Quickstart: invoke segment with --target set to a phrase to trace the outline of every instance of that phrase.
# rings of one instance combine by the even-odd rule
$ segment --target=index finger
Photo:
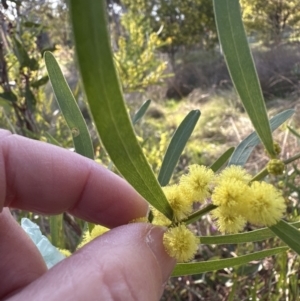
[[[100,223],[108,227],[115,227],[128,222],[138,217],[146,216],[148,208],[146,201],[124,180],[95,162],[70,151],[45,143],[10,134],[8,131],[0,130],[0,210],[5,206],[22,209],[44,214],[58,214],[66,211],[85,220],[95,223]]]

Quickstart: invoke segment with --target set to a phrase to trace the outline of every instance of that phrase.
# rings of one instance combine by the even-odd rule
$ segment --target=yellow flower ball
[[[234,211],[230,212],[226,210],[222,210],[222,206],[212,211],[212,217],[216,219],[216,223],[219,231],[223,233],[228,233],[233,234],[242,231],[246,223],[246,219],[243,216],[235,214],[235,212]]]
[[[183,195],[179,186],[177,185],[171,185],[173,186],[169,186],[163,187],[163,192],[164,192],[169,203],[173,210],[174,214],[175,221],[180,221],[188,216],[192,211],[192,203]]]
[[[222,182],[224,180],[238,180],[243,182],[246,184],[248,184],[252,178],[250,174],[247,173],[245,169],[244,169],[240,166],[234,165],[230,165],[230,166],[224,169],[216,178],[216,183],[218,184]]]
[[[250,187],[242,181],[233,179],[224,180],[214,189],[212,196],[212,203],[217,206],[222,208],[223,212],[227,211],[229,213],[234,213],[236,216],[241,215],[243,216],[248,210],[249,203],[252,197],[252,195]]]
[[[191,203],[196,201],[203,202],[205,198],[209,197],[210,193],[209,189],[214,177],[213,171],[205,166],[195,164],[190,166],[189,167],[189,172],[187,175],[183,175],[180,180],[180,184],[179,185],[181,190],[184,195]]]
[[[164,234],[163,239],[163,243],[166,251],[170,256],[174,258],[179,262],[187,262],[192,260],[197,251],[200,240],[195,236],[193,232],[188,229],[184,224],[179,225],[179,226],[168,229]]]
[[[279,190],[278,190],[272,185],[265,182],[256,182],[258,181],[252,183],[251,188],[253,196],[249,205],[249,210],[246,215],[247,220],[251,223],[257,225],[266,226],[270,226],[274,225],[282,218],[286,208],[285,200]]]

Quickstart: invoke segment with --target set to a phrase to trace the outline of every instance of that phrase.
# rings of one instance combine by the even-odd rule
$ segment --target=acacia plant
[[[160,83],[165,76],[164,72],[166,68],[167,62],[158,58],[157,53],[159,48],[160,48],[167,43],[163,42],[158,33],[152,31],[151,29],[149,20],[145,20],[143,16],[137,15],[132,11],[129,11],[121,16],[121,22],[124,33],[117,38],[117,50],[114,54],[116,65],[124,91],[133,91],[140,90],[152,85]]]
[[[286,204],[281,192],[263,179],[269,174],[276,176],[283,173],[286,165],[299,158],[300,154],[286,160],[281,159],[280,146],[273,141],[272,131],[293,115],[293,110],[284,111],[269,120],[264,101],[244,29],[238,0],[214,0],[214,11],[219,38],[234,86],[254,127],[254,132],[243,140],[236,148],[229,149],[211,166],[191,165],[188,173],[182,176],[177,184],[170,186],[169,182],[180,155],[200,116],[200,112],[196,110],[191,111],[182,122],[172,137],[164,157],[157,178],[153,173],[143,153],[136,136],[123,99],[122,91],[115,68],[107,26],[105,5],[103,1],[70,0],[70,10],[79,68],[91,114],[103,145],[118,171],[149,203],[152,209],[149,216],[142,217],[136,222],[147,222],[168,227],[163,239],[166,251],[179,262],[173,272],[173,276],[197,274],[242,264],[287,251],[290,247],[295,252],[300,254],[299,223],[292,225],[286,218]],[[47,51],[45,59],[51,82],[62,111],[70,127],[76,152],[93,159],[94,153],[88,132],[76,103],[52,54]],[[280,237],[282,246],[263,250],[240,256],[203,262],[187,262],[193,260],[199,244],[232,244],[259,241],[275,236]],[[259,143],[263,144],[270,159],[269,163],[257,175],[250,175],[243,167],[255,146]],[[212,214],[221,235],[211,236],[196,236],[188,225],[200,219],[205,214]],[[90,225],[84,240],[91,238],[106,231]],[[244,231],[246,222],[263,228],[250,232]],[[142,106],[135,119],[141,118],[149,103]],[[199,210],[194,210],[192,205],[196,202],[202,205]],[[221,170],[222,166],[227,163],[227,167]]]

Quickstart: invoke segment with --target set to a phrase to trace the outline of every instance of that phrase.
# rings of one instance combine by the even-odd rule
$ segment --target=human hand
[[[124,180],[93,161],[64,149],[15,135],[0,129],[0,212],[0,273],[1,277],[0,300],[70,300],[74,301],[85,300],[118,300],[157,301],[163,292],[163,288],[176,262],[166,254],[162,243],[163,229],[144,223],[128,224],[131,220],[146,215],[148,208],[146,201]],[[98,223],[113,229],[92,241],[68,258],[48,270],[38,250],[27,235],[13,218],[8,209],[3,207],[17,208],[43,214],[58,214],[66,211],[89,222]]]

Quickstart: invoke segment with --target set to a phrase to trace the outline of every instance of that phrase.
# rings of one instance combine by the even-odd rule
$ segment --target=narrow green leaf
[[[285,165],[289,164],[299,159],[300,159],[300,153],[297,153],[297,154],[283,161]]]
[[[57,247],[60,248],[64,249],[65,247],[64,235],[63,226],[63,214],[59,214],[61,215],[50,216],[49,219],[50,230],[51,240],[52,244]]]
[[[46,75],[42,77],[36,81],[30,83],[31,87],[36,88],[42,87],[41,86],[46,84],[49,80],[49,76],[47,75]]]
[[[25,101],[28,109],[32,112],[34,112],[35,108],[37,102],[35,96],[32,91],[30,87],[29,83],[26,83],[24,97],[25,95]]]
[[[169,183],[170,179],[185,146],[194,129],[199,118],[201,114],[199,110],[193,110],[186,116],[177,129],[174,134],[168,147],[164,157],[160,171],[159,170],[158,180],[161,186],[165,186]]]
[[[256,174],[251,180],[250,183],[255,181],[259,181],[265,178],[269,173],[266,167],[264,167],[261,171]]]
[[[184,220],[181,221],[186,224],[188,224],[187,225],[192,223],[198,220],[204,215],[217,208],[217,206],[213,204],[209,204],[203,208],[200,209],[196,211],[190,215]]]
[[[132,124],[135,125],[145,114],[151,102],[150,98],[149,100],[145,101],[142,105],[134,115],[131,120]],[[110,170],[112,170],[113,166],[113,164],[114,163],[110,162],[107,167]]]
[[[253,132],[248,136],[238,145],[229,161],[228,165],[239,165],[243,166],[247,161],[251,153],[255,147],[256,146],[260,143],[260,141],[256,132]],[[295,110],[289,109],[278,114],[272,118],[270,120],[270,125],[272,132],[276,129],[281,125],[294,114]]]
[[[285,243],[293,250],[298,254],[300,255],[300,233],[298,229],[290,224],[282,220],[280,220],[276,225],[269,227],[271,231],[272,231]]]
[[[46,137],[48,142],[52,144],[57,146],[62,147],[60,143],[50,134],[48,132],[44,132],[44,134]]]
[[[202,262],[194,263],[187,263],[177,264],[171,276],[176,277],[186,275],[193,275],[211,271],[214,271],[234,266],[246,264],[254,260],[259,260],[269,256],[272,256],[283,252],[289,249],[286,247],[280,247],[271,249],[257,252],[250,254],[228,259],[214,260]]]
[[[77,55],[84,87],[94,122],[104,146],[115,166],[124,177],[149,203],[160,211],[171,220],[173,213],[171,208],[144,155],[135,135],[129,116],[127,112],[117,74],[115,69],[107,27],[106,5],[106,1],[70,0],[70,11]]]
[[[148,100],[142,104],[142,105],[139,109],[134,115],[132,119],[132,124],[134,125],[143,117],[147,110],[151,102],[150,98],[149,100]]]
[[[92,233],[90,232],[94,229],[95,225],[96,224],[91,223],[87,223],[87,227],[90,233]]]
[[[17,36],[13,36],[12,40],[14,44],[13,50],[19,62],[20,66],[20,68],[29,67],[30,65],[30,58],[27,52],[24,47],[24,46],[20,40]]]
[[[228,68],[233,82],[236,89],[254,127],[263,144],[270,155],[275,156],[273,141],[264,100],[259,81],[253,60],[247,40],[241,16],[239,0],[214,0],[214,9],[217,28],[219,38]]]
[[[274,237],[275,235],[271,230],[267,228],[262,228],[264,229],[260,229],[249,232],[236,234],[225,235],[209,236],[205,236],[199,237],[200,240],[202,244],[236,244],[252,242],[260,241]],[[292,223],[293,227],[300,227],[300,222]]]
[[[1,95],[0,97],[0,107],[3,107],[4,110],[8,112],[11,110],[12,106],[11,102],[10,102],[5,99],[1,98]]]
[[[50,52],[45,52],[45,60],[46,66],[53,89],[58,103],[62,113],[69,127],[72,134],[74,145],[76,152],[91,159],[94,159],[94,152],[89,132],[86,124],[81,112],[75,99],[67,83],[55,58]]]
[[[40,28],[45,27],[45,26],[39,23],[32,22],[28,21],[24,22],[23,21],[23,25],[26,27],[31,28]]]
[[[19,99],[18,98],[12,91],[7,91],[9,92],[4,92],[0,93],[0,98],[7,100],[11,102],[15,102]]]
[[[300,134],[295,130],[289,126],[287,126],[287,127],[291,133],[295,136],[300,139]]]
[[[233,153],[235,149],[234,147],[231,147],[222,154],[210,167],[214,172],[217,172],[227,161]]]

